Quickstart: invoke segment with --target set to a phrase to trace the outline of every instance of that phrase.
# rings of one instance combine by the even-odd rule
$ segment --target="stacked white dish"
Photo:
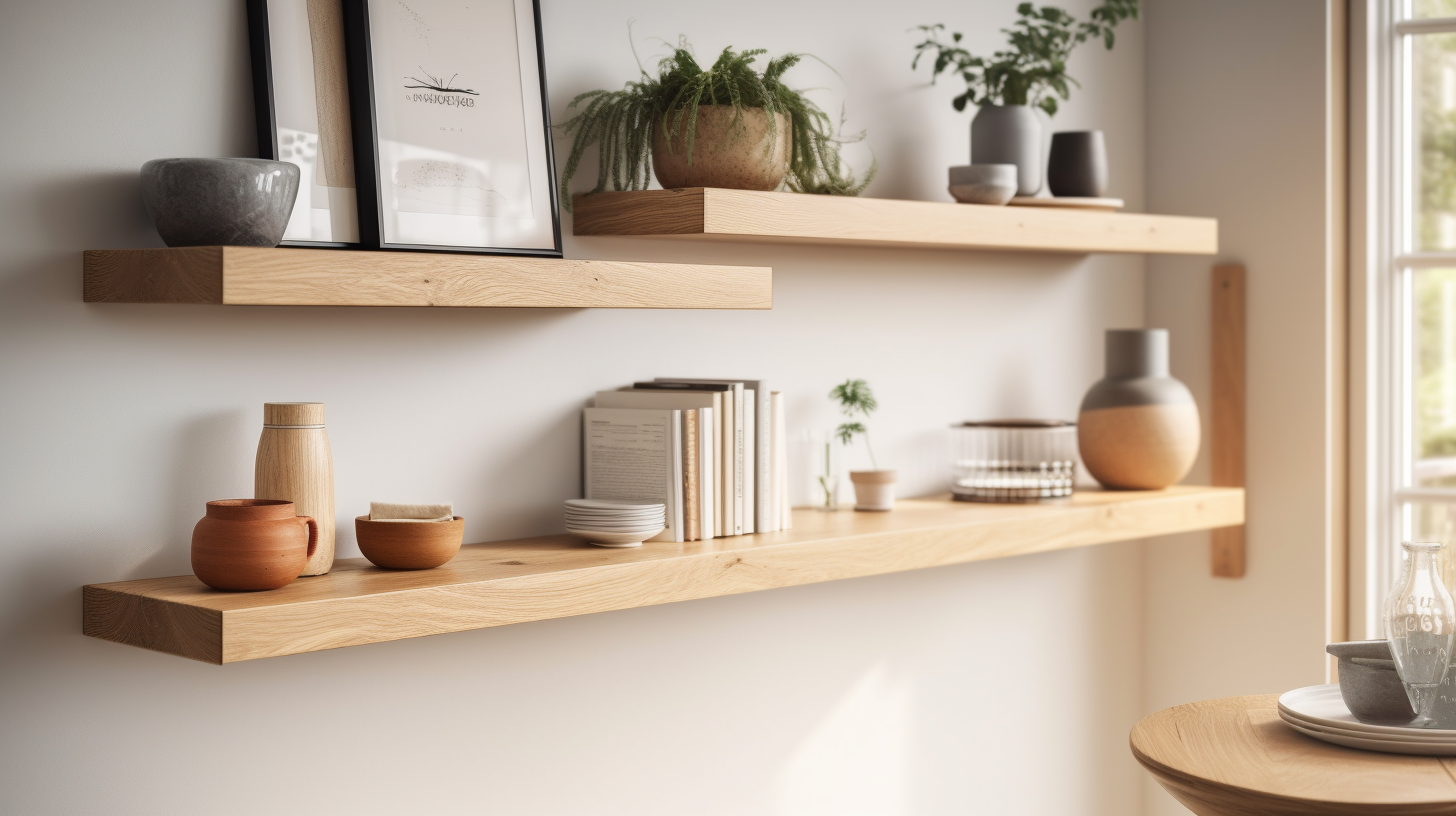
[[[665,530],[665,505],[661,503],[646,503],[610,500],[586,499],[572,499],[567,501],[565,510],[567,531],[598,546],[620,548],[637,547]]]
[[[1289,725],[1307,736],[1342,746],[1389,753],[1434,756],[1456,756],[1456,729],[1434,729],[1362,723],[1351,714],[1343,701],[1338,683],[1301,688],[1283,694],[1279,699],[1279,715]]]

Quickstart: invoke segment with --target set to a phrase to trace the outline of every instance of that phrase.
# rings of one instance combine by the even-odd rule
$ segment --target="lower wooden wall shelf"
[[[84,258],[84,298],[86,302],[314,306],[408,306],[546,308],[770,309],[772,305],[772,269],[763,267],[692,265],[474,255],[470,254],[208,246],[204,247],[85,251]]]
[[[829,581],[1236,525],[1244,521],[1243,489],[1181,486],[1152,492],[1082,492],[1063,505],[965,505],[944,499],[904,500],[890,514],[796,510],[793,530],[683,544],[654,543],[635,550],[602,550],[561,535],[465,546],[453,562],[431,571],[397,572],[377,569],[361,559],[340,559],[330,575],[301,579],[279,590],[261,593],[226,593],[210,590],[190,575],[91,585],[83,589],[83,631],[90,636],[218,664]]]

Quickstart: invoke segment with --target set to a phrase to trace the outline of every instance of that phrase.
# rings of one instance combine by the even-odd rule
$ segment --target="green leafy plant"
[[[840,146],[862,140],[864,133],[843,137],[829,116],[813,101],[782,83],[782,75],[803,60],[806,55],[790,53],[767,61],[761,74],[753,65],[764,49],[737,51],[726,47],[707,70],[699,66],[685,37],[659,64],[655,78],[642,69],[640,78],[617,91],[597,90],[578,95],[568,106],[580,112],[559,126],[574,139],[561,179],[561,194],[570,209],[569,185],[585,153],[595,144],[600,161],[596,186],[590,191],[646,189],[652,177],[651,158],[654,133],[661,127],[670,150],[684,149],[690,164],[696,140],[697,113],[700,105],[731,105],[735,112],[728,138],[742,138],[744,109],[761,108],[769,113],[765,156],[771,153],[778,125],[774,113],[787,114],[793,137],[786,186],[795,192],[858,196],[875,176],[876,162],[861,179],[840,159]]]
[[[865,424],[855,417],[861,417],[866,420],[878,407],[878,403],[866,381],[861,379],[849,379],[830,390],[829,397],[839,403],[840,409],[847,421],[839,425],[835,433],[839,440],[846,446],[851,444],[856,434],[863,438],[874,469],[878,468]]]
[[[1109,51],[1115,44],[1114,29],[1124,18],[1138,19],[1138,0],[1109,0],[1091,11],[1087,21],[1081,21],[1063,9],[1024,2],[1017,6],[1018,20],[1010,29],[1001,29],[1008,37],[1009,49],[994,52],[990,57],[977,57],[961,46],[962,33],[952,33],[949,44],[940,39],[946,27],[942,24],[917,27],[926,37],[917,47],[912,70],[927,53],[935,53],[932,82],[944,72],[958,73],[967,89],[951,102],[958,112],[971,105],[1035,105],[1053,117],[1058,109],[1058,99],[1069,99],[1071,85],[1081,86],[1067,72],[1067,61],[1074,49],[1089,39],[1101,39]]]

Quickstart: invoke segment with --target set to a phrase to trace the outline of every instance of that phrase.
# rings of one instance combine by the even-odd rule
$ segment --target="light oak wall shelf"
[[[211,591],[190,575],[84,586],[83,629],[90,636],[218,664],[748,592],[1236,525],[1244,521],[1243,489],[1181,486],[1152,492],[1081,492],[1064,504],[998,505],[960,504],[945,499],[903,500],[892,513],[795,511],[793,530],[683,544],[652,543],[635,550],[600,550],[563,535],[466,546],[451,563],[431,571],[399,572],[376,569],[361,559],[341,559],[329,575],[301,579],[282,589],[258,594]]]
[[[1007,207],[706,188],[584,194],[573,198],[575,236],[621,236],[691,238],[715,240],[964,249],[1083,253],[1148,253],[1209,255],[1218,252],[1217,220],[1205,218],[1028,207]]]
[[[118,250],[89,250],[84,253],[84,298],[86,302],[315,306],[400,306],[554,308],[760,309],[772,308],[772,268],[551,259],[442,253],[382,252],[287,248],[197,247]]]

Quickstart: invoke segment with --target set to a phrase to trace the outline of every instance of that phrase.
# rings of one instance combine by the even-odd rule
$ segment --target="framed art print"
[[[536,0],[346,0],[360,189],[362,233],[382,248],[470,252],[561,257],[561,245],[538,10]]]
[[[360,235],[346,56],[343,0],[247,0],[259,155],[263,158],[294,163],[301,170],[299,193],[283,239],[283,245],[359,247]]]

